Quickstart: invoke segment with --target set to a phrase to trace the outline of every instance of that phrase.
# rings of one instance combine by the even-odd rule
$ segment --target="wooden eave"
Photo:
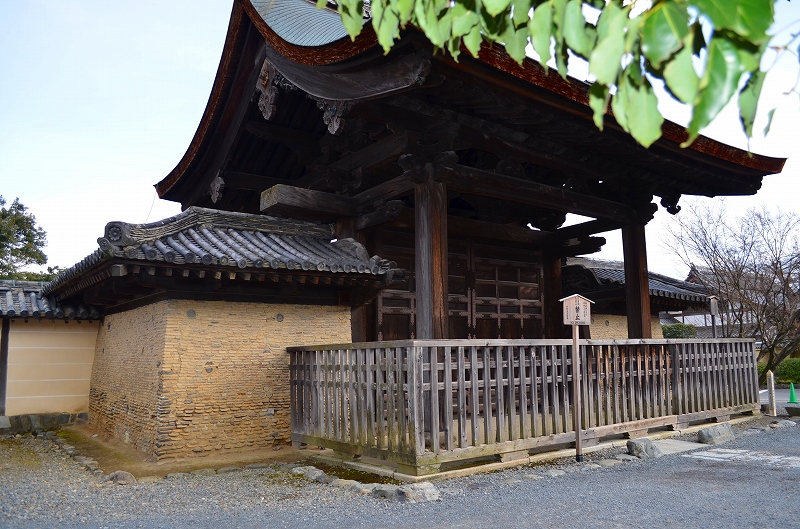
[[[324,175],[309,163],[301,142],[275,141],[281,130],[293,131],[307,139],[308,149],[314,150],[314,137],[321,143],[346,141],[326,133],[319,110],[299,92],[282,94],[277,117],[267,126],[274,128],[259,136],[256,123],[261,119],[250,98],[264,53],[264,42],[301,67],[313,67],[325,71],[349,72],[362,70],[392,59],[384,57],[369,26],[354,43],[345,38],[317,48],[289,44],[269,28],[247,0],[235,1],[220,65],[209,102],[198,129],[183,159],[171,173],[155,186],[161,198],[183,202],[183,206],[200,205],[213,206],[205,195],[212,180],[230,160],[240,160],[247,170],[232,165],[229,188],[223,202],[214,207],[258,213],[260,192],[279,183],[317,189],[320,181],[353,171],[336,169],[337,161],[324,168]],[[685,129],[668,121],[663,126],[664,137],[646,151],[622,131],[609,112],[604,133],[595,130],[587,100],[588,85],[572,79],[565,80],[553,71],[546,72],[536,61],[526,60],[520,66],[498,46],[483,46],[477,59],[463,53],[458,63],[441,54],[431,58],[431,75],[418,90],[357,103],[351,111],[355,117],[387,115],[386,120],[416,120],[416,115],[401,107],[403,97],[416,104],[437,93],[437,82],[442,104],[447,105],[448,78],[437,79],[437,72],[459,72],[464,78],[481,82],[507,99],[563,116],[573,123],[559,132],[567,135],[571,127],[578,127],[588,146],[597,155],[615,162],[594,172],[615,177],[618,168],[644,182],[644,190],[663,197],[685,194],[754,194],[760,186],[762,176],[780,171],[786,159],[754,155],[701,136],[687,150],[678,147],[686,138]],[[577,163],[570,154],[561,158],[544,151],[540,163],[553,165],[563,171],[592,173],[594,159]],[[419,49],[421,40],[413,27],[405,32],[406,49]],[[513,130],[514,120],[490,111],[491,118]],[[534,148],[513,144],[508,152],[532,155]],[[583,149],[582,138],[562,137],[576,151]],[[384,170],[387,180],[402,173]],[[373,138],[376,130],[364,130],[361,134]],[[647,172],[647,166],[660,167],[660,172]],[[470,129],[479,141],[479,128]]]
[[[81,303],[108,308],[150,299],[155,295],[170,297],[170,295],[204,297],[211,296],[217,300],[279,301],[286,303],[310,302],[336,304],[336,292],[370,292],[375,293],[386,286],[380,277],[368,277],[354,273],[339,273],[335,274],[298,270],[240,270],[233,267],[194,265],[176,265],[172,263],[111,258],[100,262],[90,269],[59,286],[52,296],[58,303]],[[305,290],[298,293],[298,287]]]
[[[186,176],[198,173],[201,169],[200,165],[207,153],[212,152],[226,132],[235,111],[244,92],[252,95],[250,90],[243,92],[241,85],[242,81],[237,74],[243,66],[249,71],[253,68],[258,68],[257,57],[263,53],[260,34],[253,30],[252,25],[243,8],[245,2],[234,1],[226,37],[218,69],[206,107],[197,130],[186,152],[176,167],[163,179],[155,185],[160,198],[179,201],[177,195],[183,187],[192,185],[183,181]]]

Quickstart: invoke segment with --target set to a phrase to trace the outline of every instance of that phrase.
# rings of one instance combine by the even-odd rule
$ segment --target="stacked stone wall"
[[[592,316],[592,321],[590,329],[591,338],[600,340],[615,339],[628,339],[627,324],[627,317],[623,315],[596,314]],[[659,318],[655,316],[651,318],[651,326],[652,338],[657,339],[663,338],[663,333]]]
[[[92,387],[91,421],[108,434],[130,442],[159,461],[208,456],[212,454],[285,444],[290,440],[289,346],[350,342],[350,308],[340,307],[171,300],[108,317],[110,328],[104,326],[98,340],[97,359]],[[143,373],[145,364],[149,369],[147,383],[131,372],[131,367]],[[130,430],[133,424],[140,426],[141,438]],[[121,417],[123,408],[131,417]],[[113,361],[104,358],[112,351]]]
[[[119,439],[150,455],[155,457],[156,441],[156,420],[158,407],[159,371],[164,352],[164,347],[167,325],[167,311],[169,302],[165,301],[105,317],[98,333],[89,396],[90,424],[107,436]]]

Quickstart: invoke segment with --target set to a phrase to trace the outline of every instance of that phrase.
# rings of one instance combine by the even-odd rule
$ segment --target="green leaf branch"
[[[369,18],[381,46],[388,53],[402,30],[410,24],[420,29],[437,49],[447,51],[456,61],[463,49],[476,57],[483,42],[502,44],[514,61],[523,62],[529,44],[546,67],[554,57],[557,71],[565,77],[571,55],[587,60],[593,84],[589,93],[589,101],[596,125],[602,129],[605,115],[611,111],[620,126],[646,148],[659,139],[663,122],[652,86],[652,80],[662,80],[669,94],[678,101],[690,107],[692,114],[684,147],[689,145],[731,99],[738,98],[741,123],[746,136],[751,137],[764,76],[759,67],[769,44],[768,30],[774,22],[774,0],[654,0],[648,9],[636,9],[638,1],[604,0],[372,0],[368,4]],[[337,8],[352,39],[361,32],[366,21],[363,0],[337,0]]]

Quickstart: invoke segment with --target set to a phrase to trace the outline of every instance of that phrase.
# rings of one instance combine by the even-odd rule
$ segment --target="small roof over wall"
[[[123,304],[139,299],[154,299],[162,296],[232,298],[254,301],[269,299],[289,303],[307,302],[326,303],[341,302],[341,292],[361,289],[360,295],[353,296],[354,302],[403,277],[403,272],[392,262],[368,254],[364,246],[351,239],[333,240],[333,226],[326,224],[192,207],[178,215],[149,224],[107,223],[103,237],[98,238],[99,249],[43,286],[42,293],[56,300],[89,300],[107,307]],[[316,296],[317,284],[320,290],[329,289],[328,295]],[[287,288],[269,288],[278,285]]]
[[[562,272],[564,293],[578,293],[598,302],[599,306],[614,312],[624,313],[625,291],[625,281],[624,262],[583,258],[569,258]],[[649,272],[648,276],[651,306],[656,309],[654,312],[670,310],[685,310],[689,308],[707,306],[709,293],[703,286],[655,273]]]
[[[88,320],[99,319],[102,315],[102,311],[99,307],[82,305],[59,304],[43,295],[42,290],[48,283],[35,281],[5,280],[0,280],[0,318],[33,318]]]

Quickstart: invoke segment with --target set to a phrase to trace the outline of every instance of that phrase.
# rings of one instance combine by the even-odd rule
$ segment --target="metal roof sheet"
[[[283,39],[292,44],[303,46],[322,46],[348,36],[338,13],[328,8],[317,9],[314,3],[303,0],[250,0],[251,4],[269,27]]]

